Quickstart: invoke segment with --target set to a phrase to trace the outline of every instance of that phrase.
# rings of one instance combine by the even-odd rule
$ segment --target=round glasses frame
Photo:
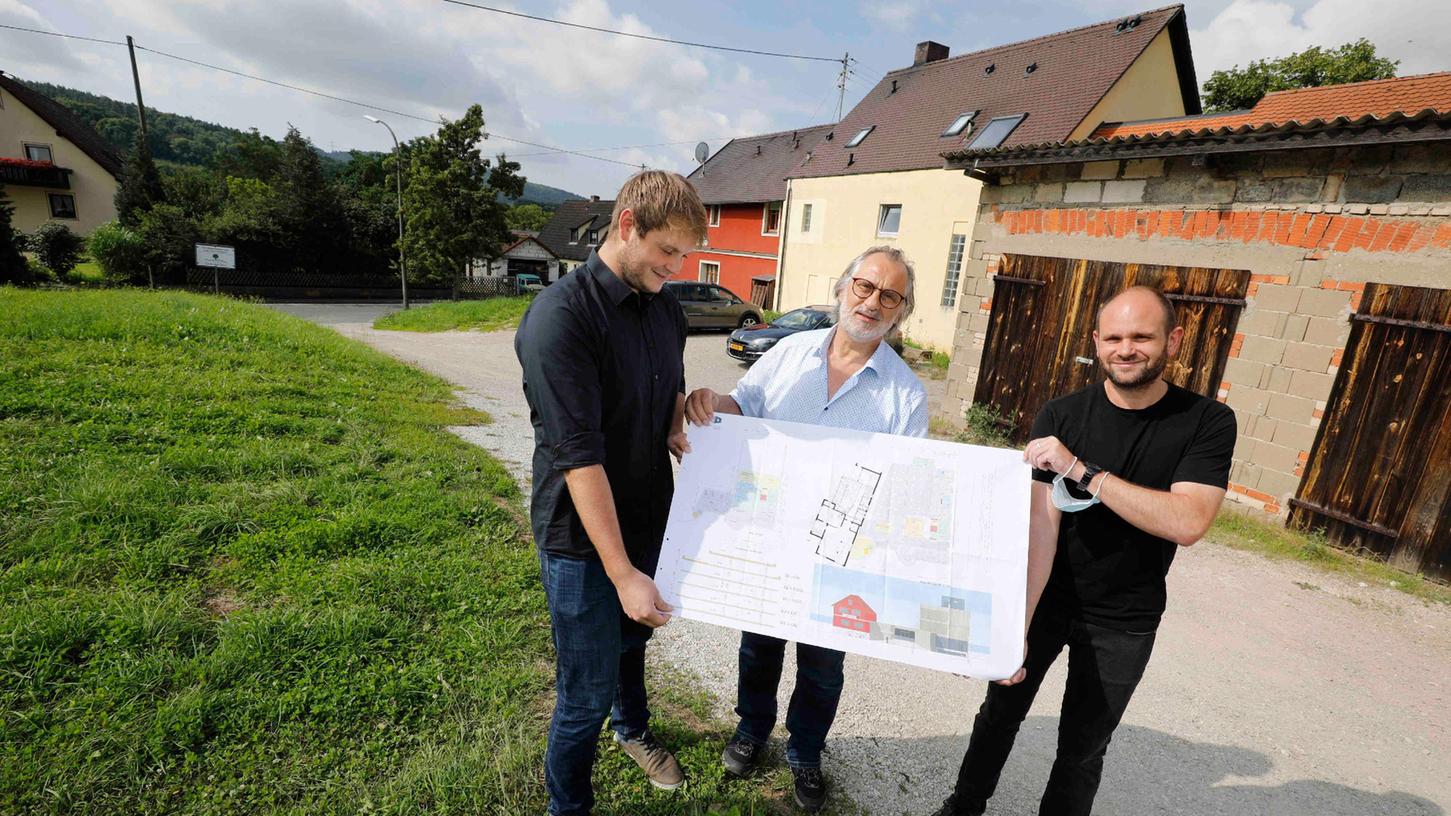
[[[874,292],[879,293],[879,301],[882,307],[889,310],[898,308],[905,299],[903,294],[892,289],[879,287],[869,280],[855,277],[851,279],[853,292],[860,298],[864,300],[869,299]]]

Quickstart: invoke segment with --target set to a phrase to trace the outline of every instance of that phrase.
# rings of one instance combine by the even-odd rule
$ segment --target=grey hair
[[[856,276],[861,266],[867,258],[875,254],[884,254],[892,261],[902,266],[907,271],[907,282],[903,302],[899,308],[894,325],[901,326],[912,313],[915,307],[915,269],[902,250],[888,245],[877,245],[869,248],[854,258],[849,264],[834,286],[832,295],[839,303],[852,278]]]

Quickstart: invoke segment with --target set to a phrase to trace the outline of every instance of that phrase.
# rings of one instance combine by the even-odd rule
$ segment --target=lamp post
[[[364,118],[371,122],[384,126],[388,131],[394,142],[395,152],[398,205],[399,247],[400,275],[402,287],[402,308],[406,311],[409,307],[406,278],[406,265],[403,241],[404,237],[403,204],[401,184],[402,158],[399,143],[391,127],[385,122],[373,116],[364,114]]]

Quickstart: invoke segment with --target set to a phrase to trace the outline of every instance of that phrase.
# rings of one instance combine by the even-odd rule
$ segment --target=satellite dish
[[[709,156],[709,148],[706,142],[702,141],[696,146],[694,155],[698,163],[703,164]]]

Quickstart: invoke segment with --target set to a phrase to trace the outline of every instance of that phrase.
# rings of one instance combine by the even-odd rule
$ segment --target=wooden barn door
[[[1324,530],[1334,545],[1353,550],[1369,550],[1401,568],[1451,581],[1451,291],[1369,283],[1358,313],[1352,316],[1351,332],[1297,497],[1290,501],[1292,525]]]
[[[1248,271],[1084,260],[1009,254],[1002,259],[1000,273],[994,276],[992,310],[973,402],[993,406],[1006,420],[1015,441],[1025,442],[1034,417],[1046,401],[1104,379],[1091,338],[1099,305],[1130,285],[1148,285],[1160,289],[1174,302],[1185,336],[1179,357],[1165,369],[1166,380],[1213,398],[1217,394],[1249,281]]]

